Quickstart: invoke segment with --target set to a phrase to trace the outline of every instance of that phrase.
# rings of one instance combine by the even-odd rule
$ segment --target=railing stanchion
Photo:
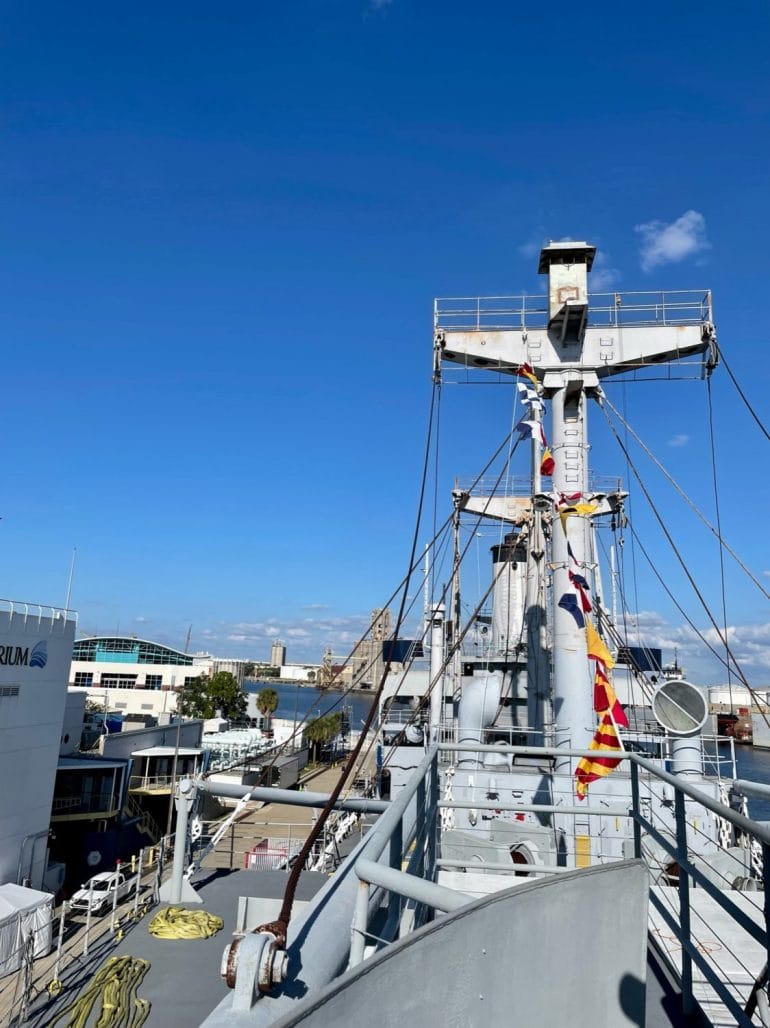
[[[390,838],[389,853],[389,866],[394,869],[400,871],[402,867],[403,853],[403,818],[399,820]],[[394,924],[398,924],[402,905],[402,897],[395,892],[391,892],[388,905],[389,915],[388,920],[394,919]]]
[[[764,890],[763,903],[766,936],[765,940],[768,957],[768,965],[770,968],[770,844],[763,842],[761,847],[763,864],[762,873]]]
[[[693,1015],[694,1005],[692,986],[692,958],[687,947],[691,942],[689,880],[684,864],[687,860],[687,848],[685,796],[678,788],[675,793],[675,810],[677,853],[679,869],[678,876],[678,886],[680,905],[679,917],[682,934],[682,960],[681,975],[683,1012],[686,1017]]]
[[[630,766],[632,799],[633,834],[634,848],[634,856],[638,859],[642,857],[641,840],[641,826],[639,822],[640,811],[639,792],[639,770],[635,761],[632,758],[629,762]]]
[[[431,813],[427,829],[428,834],[427,843],[427,867],[428,877],[431,881],[435,881],[436,869],[438,822],[438,804],[440,797],[438,762],[438,749],[430,768],[430,797],[429,808]]]
[[[349,967],[354,967],[363,961],[364,957],[366,934],[368,923],[369,891],[369,883],[362,880],[359,884],[356,896],[353,922],[349,962]]]
[[[65,899],[62,904],[59,925],[57,948],[57,953],[52,976],[53,980],[58,981],[59,977],[62,952],[64,933],[65,918],[69,904]]]
[[[93,878],[91,878],[89,884],[88,903],[84,936],[83,955],[85,958],[88,954],[90,929],[91,927],[92,909],[94,888],[93,883]]]
[[[143,866],[144,848],[139,851],[137,862],[136,871],[136,883],[133,906],[133,913],[135,919],[138,913],[139,899],[139,895],[141,888],[141,882]]]
[[[415,844],[418,856],[416,872],[420,877],[424,876],[425,868],[426,829],[428,824],[427,805],[427,794],[425,778],[423,776],[417,784],[416,795],[416,827]]]

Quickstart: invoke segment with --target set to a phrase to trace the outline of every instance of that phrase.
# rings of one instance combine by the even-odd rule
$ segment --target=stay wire
[[[450,660],[458,651],[477,614],[480,611],[506,564],[501,564],[500,572],[493,579],[492,584],[485,593],[465,628],[449,649],[436,676],[429,684],[427,691],[424,695],[420,704],[411,717],[405,728],[414,723],[416,719],[425,705],[425,700],[429,698],[432,690],[449,666]],[[516,451],[521,440],[517,439],[509,451],[509,455],[500,472],[491,490],[483,511],[476,515],[475,525],[457,560],[457,568],[461,566],[475,538],[475,530],[480,524],[492,499],[501,483],[511,460]],[[507,442],[507,438],[482,472],[475,480],[469,491],[472,490]],[[449,587],[447,582],[442,591],[439,602],[445,602]],[[394,698],[398,693],[405,679],[405,675],[394,693]],[[511,432],[508,438],[513,437]]]
[[[720,576],[722,611],[723,629],[722,637],[729,657],[729,651],[727,647],[728,629],[724,561],[724,549],[722,545],[722,538],[718,483],[716,461],[711,376],[707,380],[707,388],[712,476],[715,506],[716,524],[719,543]],[[728,689],[731,714],[733,710],[732,681],[732,675],[729,658],[727,664]]]
[[[441,381],[440,378],[436,384],[436,388],[438,392],[438,399],[436,413],[436,437],[434,451],[434,484],[433,507],[433,536],[435,540],[437,534],[438,498],[439,472],[440,439],[441,423],[441,400],[442,396],[441,387]],[[431,559],[429,586],[429,595],[433,595],[435,580],[435,574],[434,561]]]
[[[635,441],[696,515],[715,537],[764,596],[770,600],[770,594],[727,542],[723,539],[720,529],[712,525],[683,489],[630,425],[609,399],[605,396],[605,404],[623,425],[626,435],[631,434]]]
[[[724,356],[724,352],[720,349],[719,357],[744,404],[761,431],[768,440],[770,440],[770,434],[757,414],[741,388],[736,378]]]
[[[508,447],[512,433],[508,433],[502,440],[472,483],[468,489],[471,493],[503,451]],[[290,743],[299,735],[310,715],[311,711],[307,711],[290,736],[273,751],[273,761],[268,767],[272,767]],[[355,645],[346,659],[329,683],[330,689],[349,664],[358,646],[365,640],[369,633],[370,628]],[[398,594],[416,567],[416,561],[413,561],[407,573],[401,580],[385,602],[382,607],[388,607]],[[435,549],[442,536],[452,524],[453,512],[444,521],[428,545],[429,549]],[[330,713],[355,690],[352,684],[332,703],[323,710],[321,716],[325,716]]]
[[[726,667],[726,660],[722,653],[712,645],[687,613],[663,578],[655,563],[630,522],[629,528],[649,566],[655,576],[658,580],[665,592],[676,608],[705,647],[709,650],[719,663]]]
[[[295,896],[301,873],[314,844],[319,837],[350,775],[358,760],[379,703],[392,663],[393,647],[389,647],[388,658],[383,669],[382,675],[356,745],[349,756],[327,801],[303,845],[289,876],[277,922],[257,927],[257,931],[266,930],[276,935],[282,948],[284,947]],[[394,629],[394,639],[398,638],[403,620],[409,586],[415,565],[415,556],[418,543],[427,483],[433,433],[434,414],[436,405],[437,387],[435,382],[432,391],[418,505],[408,565],[409,569],[404,579],[398,614]]]
[[[605,415],[608,425],[618,444],[625,455],[631,469],[659,525],[702,607],[708,619],[716,631],[718,636],[722,639],[722,633],[702,593],[694,579],[651,497],[616,430],[605,411]],[[724,640],[726,653],[733,664],[737,675],[755,699],[759,702],[727,640]],[[767,715],[762,715],[770,728]],[[632,531],[632,535],[639,542],[637,534]],[[724,664],[725,660],[720,656],[720,662]],[[712,646],[708,648],[715,652]]]

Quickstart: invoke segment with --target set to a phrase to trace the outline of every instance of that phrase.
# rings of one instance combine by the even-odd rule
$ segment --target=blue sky
[[[602,277],[611,289],[711,287],[727,360],[762,415],[767,413],[766,271],[770,15],[766,6],[740,2],[706,11],[692,3],[573,7],[392,0],[104,5],[75,3],[4,3],[0,36],[0,215],[5,449],[0,529],[6,597],[63,603],[72,547],[79,549],[72,600],[84,632],[120,630],[181,646],[191,623],[193,648],[264,659],[276,634],[288,642],[290,658],[318,660],[325,644],[342,653],[403,574],[412,533],[430,392],[432,297],[540,291],[535,251],[546,238],[587,238],[603,250]],[[761,577],[770,565],[761,512],[767,505],[764,446],[722,370],[712,381],[724,535]],[[713,517],[705,385],[690,382],[627,386],[623,399],[630,422]],[[445,390],[440,496],[447,496],[455,474],[471,477],[511,424],[508,390]],[[770,682],[770,624],[765,597],[729,568],[728,621],[754,683]],[[685,663],[709,682],[724,676],[692,651],[679,615],[649,587],[638,558],[637,598],[651,639],[678,646]],[[672,523],[716,611],[720,601],[716,547],[693,532],[682,510],[666,500]],[[598,472],[625,475],[624,460],[605,434],[595,437],[591,461]],[[671,571],[687,611],[705,628],[705,617]],[[652,542],[658,561],[670,567],[664,543]],[[642,504],[633,510],[640,529],[648,527]]]

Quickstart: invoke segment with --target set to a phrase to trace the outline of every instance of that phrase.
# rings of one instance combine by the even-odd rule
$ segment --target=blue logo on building
[[[45,668],[48,658],[47,649],[47,642],[44,640],[37,643],[32,650],[29,659],[29,667]]]

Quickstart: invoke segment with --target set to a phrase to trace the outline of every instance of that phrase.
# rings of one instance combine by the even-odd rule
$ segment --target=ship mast
[[[590,323],[588,277],[597,249],[581,241],[552,242],[541,251],[538,272],[548,276],[547,308],[533,307],[530,298],[522,298],[508,310],[498,297],[486,302],[481,297],[473,308],[464,301],[460,310],[457,302],[436,300],[434,342],[437,367],[443,362],[518,376],[525,365],[532,369],[551,408],[551,447],[555,463],[552,492],[535,496],[534,509],[550,510],[552,539],[553,716],[556,745],[565,750],[587,748],[596,727],[592,685],[585,635],[572,614],[557,604],[561,596],[573,590],[569,578],[570,564],[582,574],[591,559],[588,541],[591,519],[587,516],[560,517],[561,494],[579,497],[597,515],[615,511],[623,496],[593,492],[589,489],[587,417],[588,399],[602,400],[601,379],[614,375],[698,355],[710,371],[717,361],[710,292],[632,294],[624,303],[621,294],[593,296]],[[527,588],[529,667],[543,630],[535,609],[543,599],[532,578]],[[533,545],[542,549],[540,518],[532,517]],[[530,697],[530,713],[536,708],[539,720],[546,711]],[[571,759],[557,760],[557,771],[567,771]],[[529,673],[529,688],[538,681]]]
[[[541,251],[538,273],[548,275],[548,334],[558,345],[561,352],[577,359],[566,366],[544,372],[542,381],[545,396],[551,404],[551,436],[555,465],[552,479],[554,496],[576,497],[584,503],[588,496],[587,397],[598,392],[598,379],[595,370],[581,367],[579,363],[587,323],[588,301],[587,277],[597,249],[584,243],[552,243]],[[583,517],[561,517],[557,514],[553,519],[551,560],[553,571],[553,704],[555,727],[555,745],[566,749],[587,747],[595,730],[592,679],[586,648],[585,633],[570,612],[558,604],[558,598],[574,592],[569,577],[570,569],[585,576],[588,548],[588,521]]]

